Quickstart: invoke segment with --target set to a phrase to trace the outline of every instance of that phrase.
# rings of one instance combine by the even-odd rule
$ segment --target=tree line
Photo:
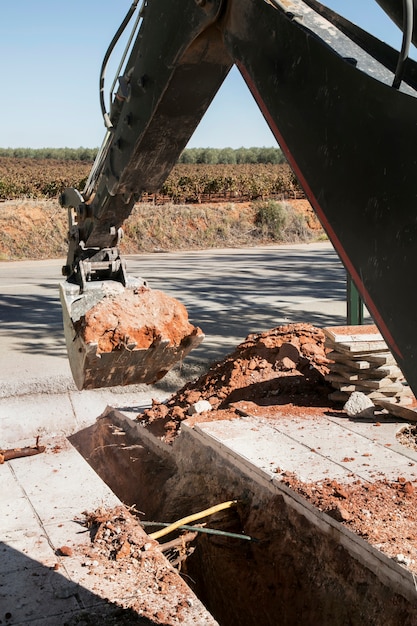
[[[235,149],[228,147],[223,149],[209,148],[190,148],[184,150],[179,159],[179,163],[188,164],[257,164],[279,164],[287,162],[281,148],[269,147],[257,147],[245,148],[243,147]]]
[[[37,149],[31,148],[0,148],[0,157],[6,157],[22,159],[26,159],[28,158],[40,160],[46,159],[51,160],[60,160],[93,162],[98,150],[97,148],[87,148],[81,147],[76,149],[64,147],[65,148],[41,148]]]
[[[246,148],[242,147],[237,149],[229,148],[188,148],[183,151],[178,162],[184,164],[203,164],[207,165],[226,164],[279,164],[287,162],[281,149],[273,147],[256,147]],[[98,148],[68,148],[0,148],[0,157],[42,159],[79,161],[90,162],[94,161]]]

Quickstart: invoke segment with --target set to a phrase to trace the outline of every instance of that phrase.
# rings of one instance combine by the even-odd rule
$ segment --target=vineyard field
[[[294,199],[303,197],[302,191],[289,165],[284,164],[177,164],[157,194],[143,194],[143,201],[157,203],[172,202],[178,204],[211,202],[216,201],[249,201],[259,199]],[[65,187],[75,187],[82,191],[92,165],[90,162],[64,160],[0,157],[0,200],[9,200],[22,198],[39,199],[56,199]]]

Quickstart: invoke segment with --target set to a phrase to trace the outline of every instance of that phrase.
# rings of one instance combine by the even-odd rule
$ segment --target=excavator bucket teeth
[[[147,383],[152,384],[159,380],[178,362],[182,361],[193,348],[200,344],[204,337],[202,330],[190,324],[185,307],[175,299],[161,292],[145,287],[125,288],[119,282],[109,281],[93,283],[90,289],[81,294],[78,286],[67,282],[60,284],[60,292],[68,356],[74,380],[78,390]]]

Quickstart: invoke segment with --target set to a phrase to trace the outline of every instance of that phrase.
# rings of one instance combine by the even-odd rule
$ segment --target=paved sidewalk
[[[282,473],[293,473],[303,482],[318,482],[331,478],[346,484],[359,480],[373,482],[382,478],[396,482],[399,475],[412,482],[417,481],[417,452],[400,444],[395,435],[406,425],[404,421],[379,414],[377,429],[373,419],[350,419],[346,416],[323,416],[311,418],[290,416],[274,421],[248,415],[234,420],[202,423],[196,426],[196,430],[214,445],[227,450],[228,454],[244,466],[249,466],[272,479],[278,479]]]
[[[65,394],[24,396],[0,400],[0,421],[1,447],[5,449],[34,445],[36,437],[40,437],[39,444],[46,446],[45,452],[37,455],[10,460],[0,466],[1,504],[0,529],[0,623],[9,625],[53,626],[64,623],[75,624],[94,618],[94,623],[113,623],[112,616],[118,605],[128,606],[135,603],[142,593],[144,605],[158,606],[161,611],[170,611],[177,601],[181,607],[181,624],[217,624],[189,589],[178,599],[174,588],[169,594],[138,589],[135,576],[109,579],[99,566],[95,567],[82,556],[90,544],[89,534],[81,523],[84,511],[92,512],[99,507],[110,509],[122,503],[67,440],[69,435],[93,423],[109,402],[130,416],[147,402],[145,398],[132,393],[115,394],[107,390],[98,392],[69,392]],[[71,548],[71,556],[60,556],[60,549],[63,545]],[[177,587],[182,590],[185,586],[174,570],[178,580]],[[147,618],[142,624],[153,624]],[[104,621],[104,615],[109,617],[109,622]]]

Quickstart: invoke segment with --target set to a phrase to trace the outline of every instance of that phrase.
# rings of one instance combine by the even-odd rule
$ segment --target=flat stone
[[[212,406],[209,401],[205,400],[200,400],[190,406],[188,410],[188,414],[191,415],[201,413],[205,411],[211,411],[213,407]]]
[[[374,401],[376,405],[388,411],[390,414],[412,422],[417,422],[417,412],[413,410],[392,402],[391,402],[378,399]]]

